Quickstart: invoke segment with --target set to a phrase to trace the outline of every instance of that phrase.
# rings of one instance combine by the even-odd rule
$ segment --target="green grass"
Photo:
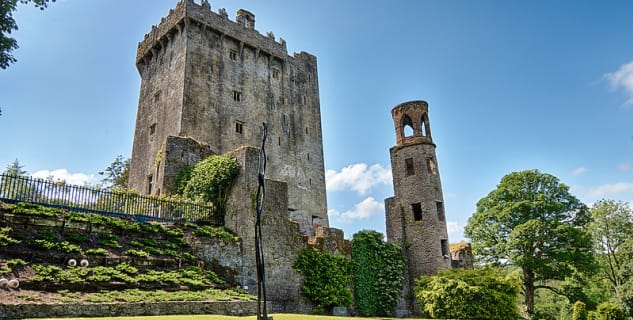
[[[140,320],[214,320],[234,320],[239,319],[256,320],[256,316],[241,317],[214,315],[178,315],[174,316],[152,316],[130,317],[95,318],[68,318],[64,320]],[[272,314],[273,320],[331,320],[356,319],[348,317],[320,316],[311,315],[289,314]],[[394,318],[355,318],[358,319],[381,319],[379,320],[396,319]],[[41,320],[52,320],[50,319],[38,319]],[[410,320],[416,320],[414,319],[407,318]]]

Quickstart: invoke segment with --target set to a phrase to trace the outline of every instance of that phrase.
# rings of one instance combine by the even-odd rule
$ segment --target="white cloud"
[[[627,100],[624,104],[629,106],[633,105],[633,61],[627,63],[620,66],[618,70],[614,71],[615,72],[605,74],[604,77],[606,79],[610,82],[612,88],[616,90],[621,88],[627,96]]]
[[[382,184],[389,185],[392,180],[391,170],[383,168],[380,164],[375,164],[370,167],[364,163],[359,163],[345,167],[339,172],[328,169],[325,174],[327,189],[331,191],[340,191],[350,189],[361,195],[365,195],[369,190],[375,186]]]
[[[69,184],[82,186],[88,184],[95,183],[96,179],[94,175],[89,175],[82,173],[71,173],[66,169],[51,170],[53,171],[46,170],[42,170],[35,172],[32,176],[36,178],[46,179],[50,177],[55,181],[64,181]]]
[[[588,171],[589,170],[585,167],[580,167],[578,168],[577,168],[572,171],[572,175],[577,176],[582,174]]]
[[[349,222],[353,220],[356,220],[368,218],[378,214],[384,213],[385,208],[383,203],[376,201],[373,197],[369,197],[356,204],[353,209],[348,211],[342,212],[332,209],[328,210],[329,217],[339,218],[342,222]]]
[[[626,172],[631,170],[631,163],[627,162],[626,162],[624,163],[623,163],[618,166],[618,170],[622,172]]]
[[[619,200],[627,202],[633,202],[633,182],[615,182],[617,183],[605,184],[594,187],[590,186],[582,186],[576,185],[571,187],[571,193],[577,195],[579,199],[585,203],[589,204],[602,199],[608,199]]]

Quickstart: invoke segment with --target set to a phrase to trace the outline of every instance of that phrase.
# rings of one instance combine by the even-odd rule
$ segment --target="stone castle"
[[[283,39],[276,41],[271,32],[265,36],[255,30],[255,16],[248,11],[239,10],[235,21],[230,21],[224,9],[215,14],[206,0],[199,5],[190,0],[182,1],[145,36],[138,46],[136,64],[142,79],[134,139],[129,180],[129,186],[144,193],[155,195],[169,194],[179,171],[187,165],[194,164],[212,154],[223,154],[243,146],[257,146],[261,144],[261,124],[267,122],[269,136],[267,177],[288,183],[288,208],[292,213],[317,225],[328,226],[319,95],[316,57],[304,52],[289,56]]]
[[[203,252],[199,254],[234,269],[243,287],[255,293],[254,207],[252,202],[257,188],[258,152],[262,134],[261,123],[268,123],[266,194],[263,228],[269,299],[273,301],[274,312],[307,312],[311,306],[300,295],[301,278],[291,266],[300,250],[309,246],[350,257],[351,247],[340,229],[329,228],[327,210],[317,66],[316,57],[304,52],[288,55],[284,39],[276,40],[272,34],[263,35],[255,30],[255,15],[245,10],[238,10],[235,21],[231,21],[224,9],[213,12],[208,1],[181,0],[145,37],[138,45],[136,64],[142,79],[129,178],[130,187],[152,195],[169,195],[180,170],[213,154],[233,153],[243,169],[228,196],[225,225],[242,239],[240,246],[227,251]],[[430,129],[427,102],[414,101],[401,104],[392,110],[397,140],[391,152],[395,196],[386,200],[387,239],[404,247],[407,265],[403,296],[412,291],[415,277],[432,274],[451,265],[441,186]],[[401,309],[412,310],[412,300],[401,302]]]

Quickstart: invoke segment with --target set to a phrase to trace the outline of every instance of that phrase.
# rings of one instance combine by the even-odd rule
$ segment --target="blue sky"
[[[478,200],[492,191],[505,173],[533,168],[554,175],[571,187],[572,193],[588,204],[602,198],[633,202],[633,43],[631,39],[633,2],[627,1],[377,1],[299,1],[279,0],[263,1],[211,0],[212,9],[226,8],[232,21],[238,8],[245,8],[256,15],[256,29],[263,33],[270,31],[287,41],[289,52],[307,51],[317,56],[331,226],[343,229],[348,237],[362,228],[385,232],[383,199],[393,195],[390,173],[389,148],[396,143],[390,109],[408,100],[427,100],[443,188],[451,241],[462,240],[462,231]],[[22,4],[15,16],[21,30],[13,33],[21,47],[14,53],[19,62],[0,72],[0,166],[5,167],[17,158],[29,173],[46,176],[53,170],[57,176],[76,183],[99,180],[98,174],[118,155],[130,156],[140,81],[134,62],[138,41],[176,4],[176,0],[59,0],[43,12]]]

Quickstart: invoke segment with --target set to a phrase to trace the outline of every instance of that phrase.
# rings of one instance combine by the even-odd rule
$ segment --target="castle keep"
[[[328,226],[316,56],[303,52],[289,56],[284,39],[276,40],[271,32],[264,36],[255,30],[255,15],[240,9],[232,22],[223,8],[215,14],[206,0],[199,5],[192,0],[181,0],[158,25],[153,27],[139,44],[136,61],[137,68],[142,78],[129,178],[129,187],[151,195],[170,194],[176,177],[181,169],[188,165],[194,164],[212,154],[222,154],[244,146],[259,146],[261,142],[261,124],[267,122],[269,130],[267,178],[287,182],[288,196],[288,209],[291,214],[312,224]]]

